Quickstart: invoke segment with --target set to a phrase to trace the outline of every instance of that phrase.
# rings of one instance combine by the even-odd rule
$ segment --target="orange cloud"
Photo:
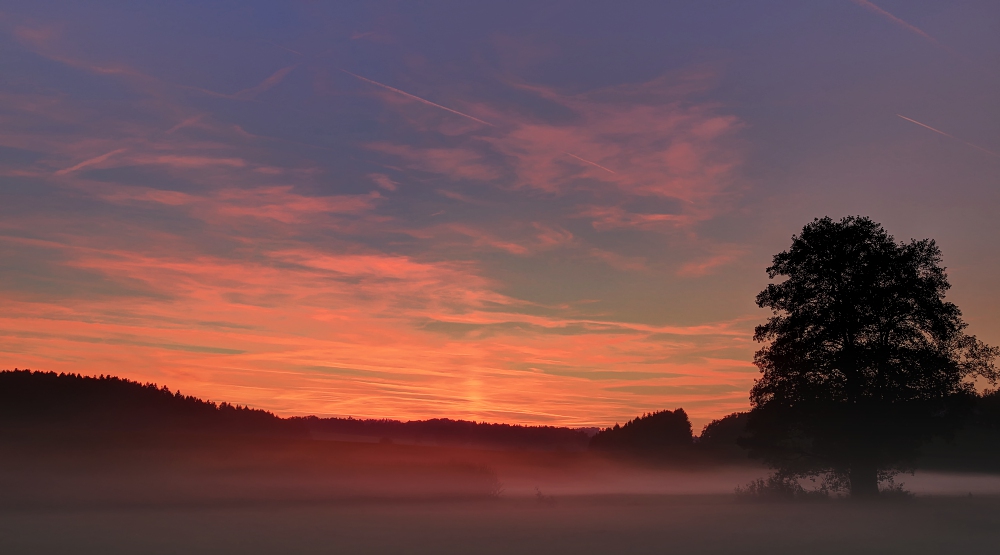
[[[103,300],[84,297],[49,301],[7,297],[0,304],[0,347],[24,366],[95,373],[123,367],[131,377],[166,382],[187,392],[271,408],[285,414],[321,413],[414,418],[441,416],[571,424],[608,424],[593,419],[594,412],[621,418],[676,394],[640,395],[614,390],[649,385],[676,392],[686,385],[727,384],[717,394],[696,396],[705,408],[691,410],[699,419],[741,401],[753,375],[744,355],[748,345],[732,343],[749,333],[742,322],[690,327],[637,325],[621,322],[532,315],[528,305],[496,292],[496,285],[468,264],[423,261],[378,253],[336,254],[309,247],[259,252],[257,258],[227,259],[173,249],[176,257],[49,243],[67,258],[66,266],[121,282],[138,283],[154,295],[128,299],[126,312]],[[708,361],[703,355],[714,352],[731,354]],[[609,368],[622,378],[606,375]]]

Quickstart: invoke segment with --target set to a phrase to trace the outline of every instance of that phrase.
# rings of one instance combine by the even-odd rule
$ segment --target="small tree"
[[[958,425],[976,389],[970,378],[981,377],[994,384],[999,376],[994,362],[1000,351],[962,333],[966,325],[957,306],[943,299],[949,286],[939,249],[932,239],[898,243],[880,225],[865,217],[848,217],[836,222],[827,217],[806,225],[799,236],[793,236],[791,248],[776,255],[767,271],[770,278],[787,277],[783,282],[771,284],[756,297],[757,305],[773,310],[773,317],[755,329],[754,340],[768,343],[756,353],[754,361],[763,374],[750,391],[751,410],[744,444],[786,476],[831,473],[848,484],[851,496],[877,495],[880,476],[912,461],[922,443],[932,437],[950,434]]]

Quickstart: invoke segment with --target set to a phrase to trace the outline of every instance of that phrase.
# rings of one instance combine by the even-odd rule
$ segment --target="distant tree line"
[[[528,426],[455,420],[444,418],[405,422],[387,419],[320,418],[314,416],[290,418],[292,422],[302,423],[314,437],[335,436],[353,436],[386,441],[443,445],[455,445],[496,448],[558,450],[583,450],[587,448],[589,437],[584,431],[563,427],[541,426]]]
[[[711,422],[695,437],[688,414],[681,408],[644,414],[623,424],[603,429],[591,437],[583,430],[548,426],[526,426],[439,419],[405,422],[387,419],[319,418],[314,416],[282,418],[266,411],[227,403],[213,403],[154,385],[111,376],[89,377],[76,374],[15,370],[0,372],[0,430],[31,428],[85,429],[91,431],[169,431],[276,435],[302,438],[400,442],[404,443],[506,449],[594,451],[611,455],[636,455],[668,461],[682,459],[722,463],[747,463],[749,452],[738,445],[748,437],[749,412],[737,412]],[[989,391],[970,397],[971,410],[964,426],[950,438],[925,443],[917,467],[987,471],[1000,471],[1000,391]]]

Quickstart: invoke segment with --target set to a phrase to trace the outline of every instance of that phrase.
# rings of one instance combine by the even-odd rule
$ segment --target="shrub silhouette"
[[[754,480],[744,486],[735,488],[735,493],[739,499],[758,501],[820,500],[829,498],[829,492],[825,483],[820,488],[813,490],[808,490],[803,487],[794,476],[785,475],[779,472],[766,477]]]

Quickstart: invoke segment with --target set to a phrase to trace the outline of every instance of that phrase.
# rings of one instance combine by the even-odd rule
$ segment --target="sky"
[[[899,240],[934,238],[971,334],[1000,345],[1000,4],[993,0],[799,0],[632,2],[511,1],[507,2],[191,1],[162,2],[13,0],[0,6],[0,367],[122,376],[210,399],[259,407],[284,415],[465,419],[526,424],[608,426],[653,410],[685,408],[696,426],[749,406],[748,391],[755,378],[753,328],[770,314],[754,304],[771,258],[816,216],[870,215]]]

